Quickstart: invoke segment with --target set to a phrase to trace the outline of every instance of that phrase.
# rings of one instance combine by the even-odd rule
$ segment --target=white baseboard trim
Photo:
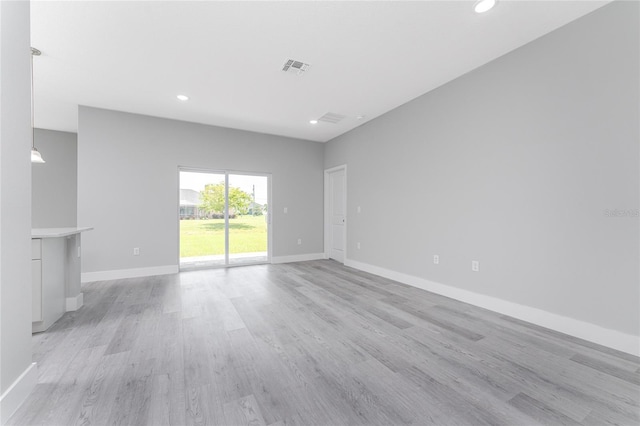
[[[35,387],[37,382],[38,377],[37,364],[33,362],[14,382],[0,397],[0,424],[4,425],[26,399]]]
[[[72,297],[67,297],[66,300],[66,312],[75,311],[79,309],[83,306],[83,294],[82,292],[77,295],[78,296]]]
[[[431,281],[425,279],[357,261],[346,259],[345,266],[351,267],[441,295],[506,315],[537,325],[595,343],[640,357],[640,336],[636,336],[549,312],[536,308],[476,293]]]
[[[276,256],[272,257],[272,264],[288,263],[297,262],[316,260],[323,259],[325,258],[324,253],[312,253],[308,254],[297,255],[281,256]]]
[[[178,265],[167,265],[163,266],[151,267],[128,269],[112,270],[105,271],[89,272],[81,273],[81,280],[83,283],[97,281],[142,277],[158,275],[162,275],[178,273],[179,269]]]

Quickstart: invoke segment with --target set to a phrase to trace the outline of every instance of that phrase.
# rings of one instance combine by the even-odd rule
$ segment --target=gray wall
[[[83,235],[83,273],[178,264],[178,166],[184,166],[219,170],[224,169],[272,173],[273,256],[282,256],[323,252],[322,220],[323,210],[323,144],[255,133],[80,106],[78,140],[78,225],[92,226],[96,229]],[[140,247],[140,256],[132,256],[133,247]],[[297,245],[297,238],[303,239],[303,245]],[[283,214],[284,207],[288,207],[288,214]]]
[[[31,364],[31,273],[30,262],[31,174],[30,151],[31,140],[30,125],[30,33],[29,2],[0,1],[0,62],[2,71],[0,75],[0,284],[0,395],[5,392]],[[0,410],[3,423],[10,413]],[[1,407],[6,407],[3,399]]]
[[[77,135],[72,133],[40,129],[36,129],[35,138],[35,144],[45,160],[45,164],[37,164],[32,167],[32,227],[37,228],[60,227],[75,227],[77,223]]]
[[[639,235],[639,217],[606,217],[606,209],[639,209],[639,43],[637,2],[615,2],[370,122],[326,144],[325,168],[348,163],[348,258],[474,292],[526,305],[634,335],[640,334]],[[480,260],[480,272],[471,272],[471,260]],[[432,264],[433,254],[440,254],[440,265]]]

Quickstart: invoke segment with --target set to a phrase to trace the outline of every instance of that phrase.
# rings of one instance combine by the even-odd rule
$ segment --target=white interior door
[[[329,218],[330,222],[329,237],[329,257],[344,264],[344,258],[346,230],[346,177],[345,169],[343,168],[329,173],[329,197]]]

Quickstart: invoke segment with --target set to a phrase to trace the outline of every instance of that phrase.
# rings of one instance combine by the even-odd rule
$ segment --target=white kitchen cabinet
[[[32,239],[32,260],[31,264],[32,274],[32,321],[42,321],[42,289],[41,260],[41,239]]]
[[[46,330],[61,317],[65,312],[75,310],[82,306],[82,294],[80,290],[80,233],[92,228],[47,228],[47,229],[32,229],[32,332],[41,332]]]
[[[42,289],[41,266],[41,260],[32,260],[32,321],[34,322],[38,321],[42,321]]]
[[[32,332],[39,332],[47,329],[65,313],[65,278],[64,261],[65,239],[60,238],[35,239],[41,244],[41,259],[32,259],[32,271],[33,305]]]

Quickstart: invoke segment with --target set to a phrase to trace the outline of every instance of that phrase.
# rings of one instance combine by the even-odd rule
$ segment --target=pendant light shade
[[[40,56],[41,52],[37,49],[31,47],[31,116],[32,138],[31,163],[45,163],[44,159],[35,146],[35,135],[34,112],[34,88],[33,65],[33,56]]]
[[[34,163],[45,163],[45,162],[38,150],[34,147],[32,147],[31,154],[31,162]]]

